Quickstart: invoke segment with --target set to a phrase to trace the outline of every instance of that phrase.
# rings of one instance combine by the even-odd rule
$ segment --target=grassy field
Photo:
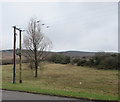
[[[28,64],[23,64],[22,76],[23,82],[22,84],[18,83],[19,75],[19,65],[17,65],[17,71],[16,69],[17,75],[17,82],[16,84],[12,84],[12,71],[13,65],[3,65],[2,68],[2,75],[3,80],[2,87],[3,89],[18,90],[31,92],[47,94],[55,95],[66,96],[81,98],[95,99],[106,100],[117,100],[118,98],[118,71],[116,70],[99,70],[91,68],[83,67],[79,67],[71,65],[54,64],[50,63],[45,63],[45,64],[40,66],[43,68],[39,69],[39,74],[38,78],[34,78],[34,73],[33,71],[29,69]]]

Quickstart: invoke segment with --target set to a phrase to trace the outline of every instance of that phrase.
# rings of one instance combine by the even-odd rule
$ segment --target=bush
[[[96,55],[89,59],[84,59],[86,58],[82,59],[77,59],[77,58],[72,60],[72,64],[76,64],[78,66],[86,66],[93,67],[99,69],[118,69],[118,68],[120,65],[120,58],[119,56],[118,58],[118,54],[112,53],[114,54],[106,53],[97,53]],[[120,53],[119,55],[120,57]]]
[[[96,55],[88,59],[89,58],[85,59],[87,58],[78,59],[80,58],[74,58],[72,59],[71,64],[79,66],[86,66],[93,67],[99,69],[118,69],[119,66],[120,68],[120,54],[112,53],[113,54],[109,53],[106,53],[102,52],[100,53],[96,53]],[[56,63],[65,64],[66,64],[70,63],[70,57],[68,56],[66,56],[62,54],[56,54],[52,55],[49,59],[49,61]],[[119,54],[119,58],[118,56]]]
[[[98,55],[94,57],[95,59],[95,61],[94,66],[99,69],[118,69],[118,55],[116,54],[106,54],[102,55],[99,55],[98,57]]]
[[[13,60],[11,59],[7,59],[9,60],[5,59],[1,61],[3,62],[1,63],[2,65],[13,64]]]
[[[71,61],[71,62],[73,65],[78,63],[80,59],[76,58]]]
[[[85,66],[87,62],[86,60],[79,60],[77,64],[77,66]]]
[[[66,56],[62,54],[56,54],[52,55],[49,59],[50,62],[58,63],[62,64],[66,64],[70,63],[70,57],[68,56]]]
[[[103,60],[102,60],[98,66],[99,69],[118,69],[118,61],[116,57],[110,57],[112,56],[108,57],[107,57]]]
[[[70,63],[70,57],[68,56],[62,56],[61,64],[66,64]]]

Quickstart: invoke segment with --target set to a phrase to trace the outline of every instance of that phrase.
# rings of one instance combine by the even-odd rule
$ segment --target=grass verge
[[[114,101],[116,100],[117,102],[118,98],[119,97],[105,95],[101,95],[92,93],[80,92],[67,91],[61,90],[56,90],[42,89],[38,88],[40,89],[36,88],[34,88],[27,86],[29,87],[24,87],[24,84],[20,84],[18,83],[14,84],[10,83],[4,83],[3,87],[2,88],[2,89],[13,90],[14,92],[14,90],[26,92],[37,93],[49,95],[53,95],[62,96],[74,98],[86,99],[95,100],[107,100],[111,101],[109,100]]]

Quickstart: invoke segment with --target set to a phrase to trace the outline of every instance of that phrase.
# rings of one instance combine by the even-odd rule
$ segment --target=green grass
[[[42,69],[39,69],[39,74],[38,78],[34,78],[34,72],[32,71],[28,68],[28,64],[23,64],[23,73],[22,75],[23,83],[21,84],[18,83],[19,75],[19,67],[17,64],[17,82],[16,84],[12,84],[12,65],[6,65],[2,66],[3,81],[2,86],[3,89],[16,90],[31,92],[47,94],[54,95],[67,96],[71,97],[84,98],[92,99],[109,100],[117,100],[118,98],[118,72],[115,70],[99,70],[91,68],[83,67],[79,67],[70,65],[54,64],[46,63],[40,67],[42,67]],[[79,83],[81,82],[82,84]]]

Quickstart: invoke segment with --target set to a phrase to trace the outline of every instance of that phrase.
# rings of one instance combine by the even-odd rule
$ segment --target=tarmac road
[[[39,94],[35,94],[22,92],[14,91],[10,91],[2,90],[2,100],[66,100],[70,101],[71,100],[77,102],[94,102],[92,101],[80,100],[73,98],[60,97],[56,96],[43,95]]]

